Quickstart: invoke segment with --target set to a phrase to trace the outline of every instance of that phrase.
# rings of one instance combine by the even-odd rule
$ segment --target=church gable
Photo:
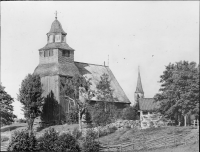
[[[92,90],[96,90],[96,87],[100,80],[100,75],[101,77],[104,73],[108,75],[111,81],[111,83],[110,84],[112,89],[114,90],[113,95],[115,99],[115,102],[124,103],[130,104],[130,102],[123,90],[114,76],[112,72],[109,68],[108,66],[98,65],[86,63],[76,62],[74,62],[78,69],[80,74],[87,77],[87,78],[91,78],[91,84],[92,82],[91,88]],[[96,97],[93,97],[92,100],[97,101]]]

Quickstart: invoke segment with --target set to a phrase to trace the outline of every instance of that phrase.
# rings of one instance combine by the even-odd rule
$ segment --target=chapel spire
[[[136,89],[135,93],[140,93],[144,94],[144,92],[142,86],[140,74],[139,67],[138,68],[138,77]]]

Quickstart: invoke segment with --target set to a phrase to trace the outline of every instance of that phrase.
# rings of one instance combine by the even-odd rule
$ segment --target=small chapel
[[[158,107],[159,107],[158,103],[154,102],[154,99],[152,98],[144,98],[144,93],[142,85],[140,73],[139,68],[138,70],[138,76],[136,89],[134,98],[135,100],[135,102],[138,106],[138,111],[140,116],[140,120],[144,115],[148,115],[146,116],[150,115],[155,112]]]
[[[100,76],[104,74],[108,75],[110,80],[110,84],[113,90],[113,95],[115,100],[114,103],[117,108],[124,108],[131,103],[115,77],[109,67],[105,65],[100,65],[80,62],[74,61],[75,50],[67,44],[66,38],[67,34],[63,29],[61,24],[58,20],[56,15],[55,19],[51,25],[50,31],[46,34],[47,36],[47,44],[39,50],[39,65],[35,68],[34,73],[40,75],[42,86],[43,84],[43,96],[45,99],[47,118],[49,120],[56,115],[60,115],[62,111],[65,113],[69,111],[70,107],[74,104],[73,102],[64,98],[60,96],[60,80],[64,78],[64,79],[68,79],[72,78],[75,74],[79,74],[88,78],[91,78],[91,89],[94,90],[96,89],[96,86],[100,80]],[[51,110],[55,105],[53,101],[59,105],[59,111]],[[91,102],[101,102],[94,96],[91,100]]]

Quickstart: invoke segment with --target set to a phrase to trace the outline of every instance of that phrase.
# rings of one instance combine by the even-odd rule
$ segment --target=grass
[[[99,141],[104,144],[107,145],[107,144],[112,145],[117,145],[122,143],[131,142],[131,141],[139,138],[140,139],[144,138],[145,140],[150,139],[157,138],[164,135],[169,135],[174,133],[175,135],[180,134],[187,134],[192,131],[190,127],[176,127],[170,126],[170,127],[152,128],[147,129],[145,130],[141,130],[127,129],[119,131],[119,130],[112,134],[108,135],[104,137],[99,138]]]
[[[122,130],[117,130],[117,131],[106,136],[100,137],[99,140],[103,145],[108,145],[106,144],[113,145],[117,145],[123,143],[131,142],[132,140],[145,138],[143,139],[147,140],[145,139],[157,138],[164,135],[177,134],[184,134],[184,138],[185,137],[191,134],[192,134],[194,129],[191,127],[182,127],[168,126],[170,127],[152,128],[144,130],[136,130],[129,128]],[[35,131],[36,129],[36,136],[37,138],[43,135],[47,129],[52,128],[61,133],[72,131],[74,130],[74,128],[78,127],[78,124],[68,125],[69,124],[51,126],[46,128],[39,128],[38,124],[34,125],[34,127]],[[5,138],[6,139],[1,142],[1,145],[5,143],[8,138],[10,138],[14,131],[18,130],[17,131],[28,128],[26,123],[16,123],[9,126],[2,127],[1,130],[1,138]],[[163,149],[159,149],[149,150],[149,152],[190,152],[189,150],[190,150],[194,149],[191,152],[197,152],[197,144],[193,144],[192,147],[180,147],[180,146],[172,148]],[[143,152],[147,152],[145,151],[140,151]]]

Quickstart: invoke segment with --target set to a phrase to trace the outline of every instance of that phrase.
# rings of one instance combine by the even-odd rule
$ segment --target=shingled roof
[[[58,48],[64,50],[70,50],[74,51],[74,49],[70,47],[67,43],[63,42],[65,43],[57,42],[53,42],[55,43],[50,43],[46,44],[43,48],[39,49],[40,50],[56,49]]]
[[[70,76],[74,76],[75,74],[79,74],[79,70],[78,69],[75,65],[74,63],[63,64],[57,63],[49,63],[47,64],[39,64],[36,68],[34,72],[34,74],[38,74],[42,77],[46,76],[59,75]]]
[[[158,107],[159,109],[159,105],[156,101],[155,103],[153,98],[140,98],[139,101],[139,110],[144,111],[155,111]]]
[[[101,77],[104,73],[108,75],[111,81],[111,83],[110,84],[112,89],[114,89],[113,95],[115,99],[114,103],[115,102],[127,103],[130,104],[130,102],[123,90],[116,79],[109,67],[107,66],[98,65],[92,64],[87,63],[75,62],[75,64],[79,70],[80,74],[87,77],[87,78],[91,78],[91,84],[92,82],[91,88],[92,90],[96,90],[96,87],[100,80],[100,75]],[[95,97],[91,99],[97,101],[96,97]]]
[[[55,19],[51,26],[51,28],[49,32],[46,34],[57,33],[61,33],[65,35],[68,33],[64,32],[64,29],[63,31],[62,26],[60,22],[56,19]]]

